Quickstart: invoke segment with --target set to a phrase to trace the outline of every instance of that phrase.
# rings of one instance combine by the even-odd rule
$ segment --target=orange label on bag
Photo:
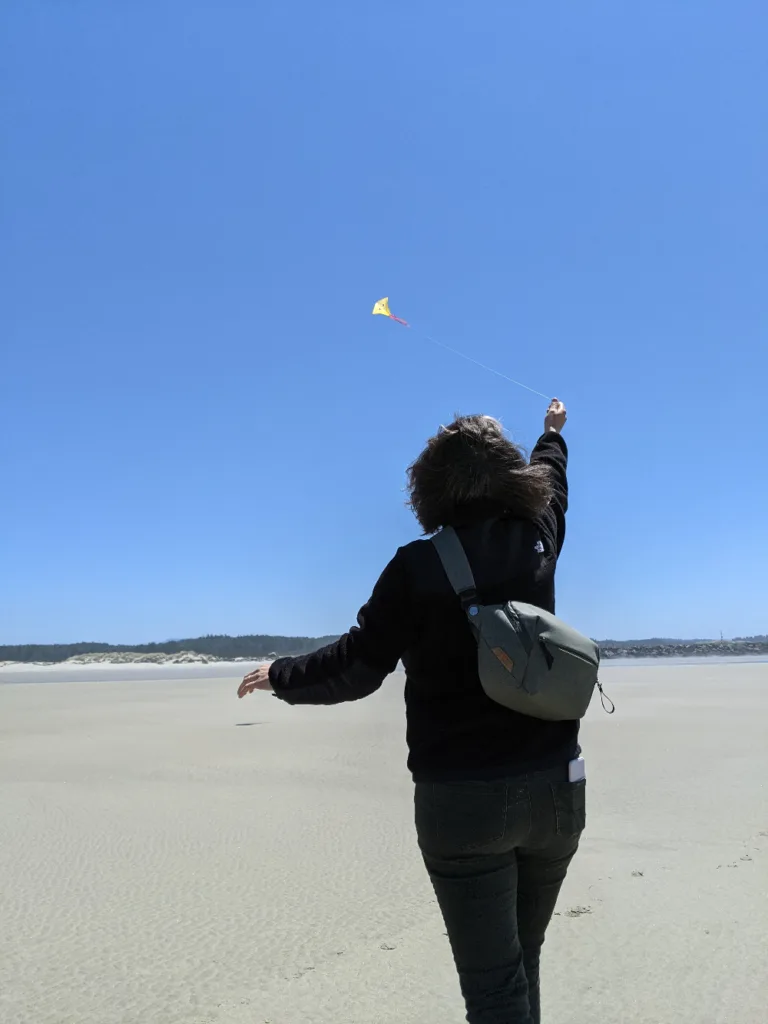
[[[497,647],[492,649],[492,652],[507,671],[511,673],[514,667],[514,662],[502,648]]]

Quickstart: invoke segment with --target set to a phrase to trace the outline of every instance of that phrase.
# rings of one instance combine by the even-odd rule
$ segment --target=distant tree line
[[[649,639],[619,641],[615,640],[603,640],[599,641],[600,647],[621,649],[635,647],[685,646],[686,645],[713,642],[709,640],[697,639],[688,640],[665,638],[647,638]]]
[[[723,641],[711,639],[687,639],[652,638],[648,639],[626,641],[606,640],[600,641],[601,647],[621,649],[625,648],[675,646],[688,646],[696,644],[719,643]],[[735,643],[768,643],[768,635],[746,637],[736,637],[731,641],[725,641]]]
[[[209,635],[204,637],[136,645],[112,645],[104,643],[90,642],[58,644],[0,645],[0,661],[33,662],[62,662],[73,656],[92,653],[123,652],[171,654],[187,651],[227,659],[244,658],[256,660],[274,655],[279,657],[308,654],[336,640],[336,636],[317,638],[253,635],[232,637],[224,635]]]
[[[96,653],[121,652],[172,654],[188,651],[227,660],[242,658],[253,660],[308,654],[336,640],[337,635],[318,638],[253,635],[232,637],[225,635],[208,635],[203,637],[135,645],[113,645],[95,642],[64,644],[0,645],[0,661],[31,662],[62,662],[77,655]],[[601,641],[601,647],[618,649],[644,647],[675,646],[714,642],[699,640],[679,640],[655,638],[635,641]],[[736,638],[734,642],[755,643],[768,643],[768,635]]]

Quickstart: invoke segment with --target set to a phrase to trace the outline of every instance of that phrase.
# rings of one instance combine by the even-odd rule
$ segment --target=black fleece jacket
[[[460,604],[447,579],[433,544],[421,539],[399,549],[378,580],[371,597],[358,614],[358,624],[336,642],[306,657],[280,659],[271,666],[270,681],[277,696],[289,704],[333,704],[365,697],[377,690],[402,658],[406,673],[405,693],[410,770],[416,781],[465,780],[501,777],[563,764],[578,753],[578,721],[546,722],[513,712],[491,701],[482,690],[477,671],[477,647]],[[548,432],[539,439],[530,460],[550,465],[555,483],[554,501],[535,523],[512,519],[502,507],[485,502],[469,503],[455,526],[469,557],[482,603],[518,600],[555,612],[555,566],[563,545],[568,500],[566,443],[558,433]]]

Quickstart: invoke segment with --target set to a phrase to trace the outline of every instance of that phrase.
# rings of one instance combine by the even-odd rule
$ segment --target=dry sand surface
[[[404,768],[402,680],[396,677],[366,701],[334,708],[291,708],[262,693],[238,702],[233,692],[243,668],[113,670],[0,671],[0,1021],[12,1024],[460,1024],[463,1014],[446,938],[413,837],[411,784]],[[619,709],[612,719],[593,708],[582,730],[589,777],[588,830],[565,887],[544,951],[543,985],[545,1024],[765,1024],[768,998],[768,664],[711,664],[699,666],[608,667],[603,678]]]

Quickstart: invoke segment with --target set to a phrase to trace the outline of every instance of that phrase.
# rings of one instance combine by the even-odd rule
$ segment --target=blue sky
[[[768,373],[768,64],[768,8],[759,0],[550,3],[292,2],[40,2],[3,4],[2,199],[0,642],[140,641],[213,632],[319,634],[346,630],[393,550],[418,534],[403,497],[404,470],[430,433],[456,411],[496,414],[528,446],[538,435],[545,402],[422,341],[426,332],[569,404],[572,510],[559,579],[560,613],[597,637],[768,632],[768,474],[764,389]],[[417,328],[409,332],[369,313],[383,294]]]

